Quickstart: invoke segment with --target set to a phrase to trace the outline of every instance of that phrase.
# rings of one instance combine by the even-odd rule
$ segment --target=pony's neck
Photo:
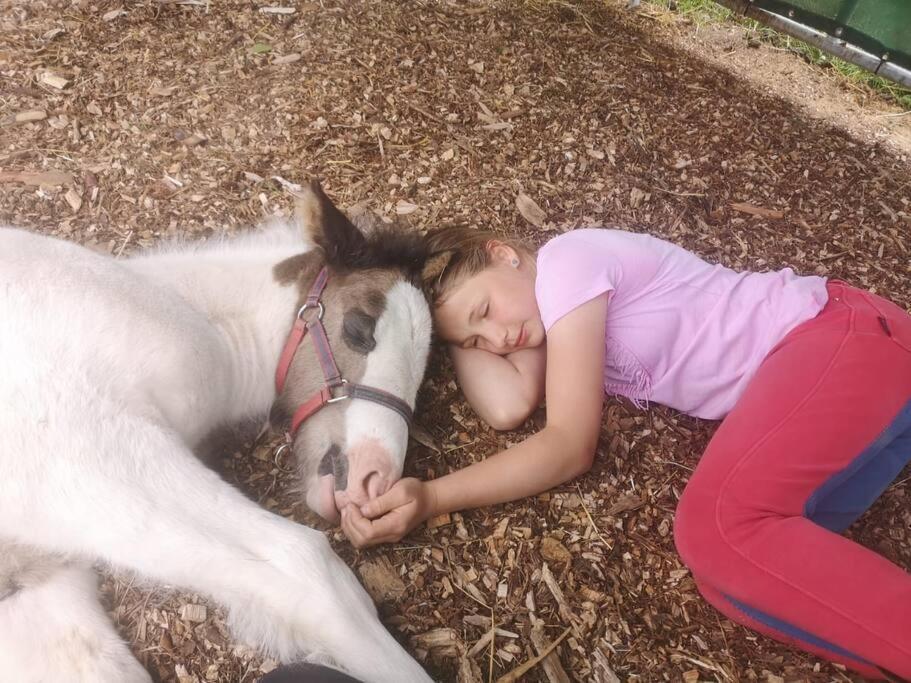
[[[276,264],[309,249],[302,240],[268,241],[258,242],[250,238],[240,238],[210,247],[158,251],[130,260],[130,265],[156,281],[169,287],[202,314],[220,340],[230,401],[228,420],[237,420],[268,411],[275,397],[274,378],[279,357],[292,323],[299,297],[295,284],[277,281],[274,271]]]

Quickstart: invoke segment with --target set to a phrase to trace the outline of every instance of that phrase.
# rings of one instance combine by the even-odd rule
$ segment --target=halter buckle
[[[329,386],[329,392],[332,397],[326,400],[327,404],[337,403],[350,398],[350,390],[345,386],[348,385],[348,380],[344,379],[340,379],[338,383]],[[340,388],[345,387],[344,392],[337,395],[335,393],[336,389],[342,390]]]

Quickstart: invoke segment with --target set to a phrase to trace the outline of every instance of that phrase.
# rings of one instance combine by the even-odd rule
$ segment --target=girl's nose
[[[492,325],[488,337],[491,344],[495,349],[502,350],[508,347],[508,331],[506,328]]]

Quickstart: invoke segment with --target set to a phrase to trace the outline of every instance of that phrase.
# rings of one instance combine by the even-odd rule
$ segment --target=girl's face
[[[464,348],[477,348],[503,355],[525,348],[533,348],[543,343],[545,334],[534,292],[535,276],[534,269],[520,259],[514,249],[497,242],[491,248],[493,263],[484,270],[458,284],[435,310],[434,315],[440,337]]]

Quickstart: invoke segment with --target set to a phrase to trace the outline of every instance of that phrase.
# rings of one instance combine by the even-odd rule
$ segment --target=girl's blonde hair
[[[493,263],[489,246],[492,241],[500,242],[514,249],[522,260],[534,262],[534,252],[526,245],[518,240],[506,238],[491,231],[475,229],[462,225],[453,225],[430,231],[426,236],[430,258],[424,272],[424,288],[433,306],[440,306],[451,291],[467,279],[481,272]]]

